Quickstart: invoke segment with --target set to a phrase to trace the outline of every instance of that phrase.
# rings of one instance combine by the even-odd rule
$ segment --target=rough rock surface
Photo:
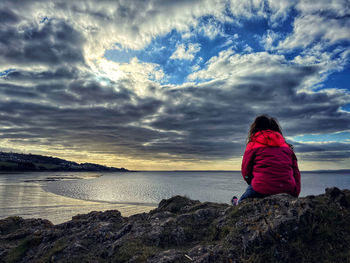
[[[244,201],[237,207],[209,202],[203,203],[179,196],[161,201],[158,207],[150,212],[123,218],[119,211],[94,212],[73,217],[71,221],[56,226],[46,220],[36,219],[25,220],[18,217],[10,217],[0,221],[0,262],[147,262],[151,263],[184,262],[350,262],[350,190],[326,189],[326,193],[318,196],[309,196],[298,199],[285,194],[281,194],[261,199],[249,199]]]

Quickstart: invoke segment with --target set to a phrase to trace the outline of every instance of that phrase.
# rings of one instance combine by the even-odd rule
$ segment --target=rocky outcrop
[[[73,217],[71,221],[58,225],[53,225],[48,220],[35,219],[25,220],[18,217],[11,217],[0,221],[0,262],[152,262],[156,263],[177,262],[349,262],[350,254],[350,190],[326,189],[326,193],[318,196],[310,196],[297,199],[285,194],[281,194],[261,199],[251,199],[243,201],[239,206],[235,207],[224,204],[194,201],[185,197],[177,196],[161,201],[158,207],[150,212],[123,218],[119,211],[94,212]]]

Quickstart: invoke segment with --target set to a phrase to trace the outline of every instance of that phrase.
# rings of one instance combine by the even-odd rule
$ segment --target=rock
[[[147,261],[147,263],[162,263],[181,262],[185,262],[186,258],[184,253],[180,251],[174,250],[176,249],[169,249],[171,250],[166,250],[159,253],[154,256],[149,258]]]
[[[158,207],[150,212],[123,218],[119,211],[93,212],[83,215],[74,216],[71,221],[58,225],[53,225],[47,220],[12,217],[0,220],[0,262],[158,262],[194,262],[199,263],[224,262],[347,262],[350,257],[350,191],[336,188],[327,188],[324,195],[295,198],[285,194],[274,195],[263,199],[246,199],[239,206],[195,201],[185,197],[177,196],[161,201]]]
[[[184,210],[187,208],[200,203],[199,201],[190,200],[190,199],[185,197],[179,196],[175,196],[171,198],[166,200],[167,199],[163,199],[159,204],[158,208],[150,212],[153,213],[160,211],[168,211],[174,213],[181,212],[179,211]]]
[[[340,205],[341,206],[348,208],[350,204],[349,195],[347,195],[343,192],[338,189],[339,188],[334,187],[332,188],[326,188],[326,196],[328,196],[331,200],[332,201]]]

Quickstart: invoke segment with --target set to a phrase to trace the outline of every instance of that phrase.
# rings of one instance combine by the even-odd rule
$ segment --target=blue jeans
[[[261,194],[255,191],[251,185],[248,185],[248,186],[245,192],[241,197],[238,202],[239,203],[243,200],[249,198],[263,198],[268,196],[270,195],[262,194]]]

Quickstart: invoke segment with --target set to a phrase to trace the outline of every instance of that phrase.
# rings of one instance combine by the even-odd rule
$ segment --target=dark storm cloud
[[[157,112],[162,103],[159,99],[148,97],[138,97],[133,91],[133,83],[127,80],[121,80],[117,83],[109,80],[106,86],[102,84],[84,63],[82,52],[84,40],[81,34],[65,21],[50,19],[41,24],[27,24],[23,30],[18,30],[17,24],[19,20],[13,12],[2,13],[2,19],[9,24],[0,27],[0,44],[2,48],[0,54],[3,64],[9,63],[15,65],[44,66],[48,69],[15,69],[3,76],[0,85],[0,95],[8,100],[0,100],[0,127],[17,127],[15,128],[1,128],[0,133],[2,138],[23,144],[31,144],[55,146],[62,146],[66,149],[121,154],[132,156],[141,155],[142,144],[165,136],[160,132],[138,125],[144,118]],[[80,61],[80,69],[73,65]]]
[[[327,133],[350,129],[350,113],[339,111],[340,107],[350,102],[349,95],[340,91],[328,92],[300,92],[308,78],[320,78],[321,68],[316,66],[297,66],[273,55],[260,53],[242,62],[238,57],[233,65],[229,57],[206,78],[215,80],[199,84],[185,84],[181,86],[169,86],[156,84],[150,89],[147,83],[123,77],[116,81],[104,80],[93,71],[85,60],[84,47],[99,43],[100,39],[92,35],[102,36],[103,24],[116,35],[121,34],[120,38],[144,43],[161,32],[166,33],[161,24],[141,36],[143,25],[156,14],[160,21],[164,15],[166,21],[172,20],[164,13],[168,8],[175,10],[179,2],[161,1],[151,8],[150,1],[141,1],[133,5],[128,2],[115,2],[113,12],[108,13],[108,0],[101,9],[88,2],[53,2],[58,15],[71,12],[71,17],[49,17],[36,22],[24,17],[26,8],[30,9],[31,1],[22,2],[14,1],[11,9],[0,7],[0,67],[12,70],[0,78],[0,138],[26,145],[41,145],[59,147],[74,151],[87,151],[93,153],[121,155],[143,159],[200,160],[225,159],[242,156],[249,126],[256,116],[265,113],[278,118],[286,136],[314,133]],[[342,160],[349,157],[349,144],[333,143],[319,145],[293,143],[298,152],[307,160]],[[140,86],[151,91],[141,96],[137,91]],[[238,66],[243,73],[231,74]],[[96,28],[87,22],[96,22]],[[257,68],[266,69],[257,72]],[[226,76],[219,79],[221,73]]]
[[[128,103],[105,106],[92,106],[76,108],[72,107],[58,107],[38,103],[18,101],[1,101],[0,106],[0,113],[4,114],[0,120],[1,122],[12,123],[13,126],[43,127],[52,128],[59,126],[64,130],[75,129],[81,128],[82,130],[95,129],[102,127],[106,129],[111,126],[112,131],[114,125],[122,126],[132,122],[138,121],[144,117],[157,111],[161,103],[153,98],[139,100],[138,105],[128,105]]]
[[[108,86],[101,84],[94,75],[88,72],[79,72],[75,67],[58,67],[57,69],[36,71],[15,70],[7,74],[3,79],[7,81],[0,83],[0,94],[9,96],[20,97],[39,97],[49,102],[60,105],[69,105],[71,104],[86,105],[102,103],[125,103],[135,96],[131,89],[125,87],[128,83],[127,81],[118,83],[110,82]],[[25,83],[25,87],[20,85]]]
[[[0,95],[2,96],[6,96],[14,98],[16,97],[19,98],[39,98],[40,96],[41,95],[36,92],[27,88],[28,87],[23,87],[18,85],[8,84],[0,84]]]
[[[334,152],[326,152],[328,151],[320,152],[313,152],[309,154],[301,154],[299,158],[300,159],[301,159],[304,161],[309,161],[324,162],[322,161],[336,162],[343,161],[350,158],[350,151],[343,150],[339,149],[338,151]]]
[[[6,8],[0,10],[0,23],[5,24],[10,24],[18,22],[19,20],[18,16],[12,11],[10,9]]]
[[[132,91],[126,88],[122,85],[108,86],[102,86],[99,82],[92,80],[88,80],[80,78],[82,79],[71,80],[64,83],[65,84],[60,83],[49,85],[41,84],[34,87],[40,94],[45,94],[46,100],[59,105],[71,106],[75,105],[78,107],[91,105],[102,104],[118,104],[120,109],[124,108],[133,107],[128,104],[135,95]],[[141,103],[141,99],[136,100]],[[142,108],[144,105],[140,105]]]
[[[75,109],[71,108],[66,109],[32,103],[14,102],[2,102],[0,105],[0,114],[7,117],[0,119],[0,127],[13,126],[18,128],[4,128],[0,129],[1,137],[7,139],[11,142],[20,142],[24,144],[57,145],[63,146],[67,149],[78,149],[92,151],[101,151],[117,153],[133,154],[138,155],[137,149],[144,143],[153,139],[157,139],[162,137],[161,133],[146,128],[130,125],[130,122],[138,121],[144,117],[155,112],[159,106],[159,102],[153,99],[144,99],[139,102],[137,107],[130,105],[121,109],[121,105],[113,107],[92,107]]]
[[[350,151],[350,143],[333,142],[315,143],[304,143],[292,142],[294,146],[297,151],[305,153],[316,152],[338,151],[340,150],[343,151]]]
[[[163,101],[155,98],[141,98],[122,85],[103,87],[98,83],[91,80],[87,81],[77,74],[76,79],[64,85],[50,86],[41,85],[33,87],[41,94],[45,94],[46,99],[58,105],[66,105],[67,108],[44,107],[34,104],[7,104],[0,110],[7,112],[7,116],[23,116],[23,119],[6,119],[7,124],[21,123],[25,127],[41,126],[41,130],[18,129],[18,140],[26,131],[26,138],[47,138],[49,144],[60,144],[66,147],[81,147],[90,151],[121,152],[121,150],[133,156],[159,158],[159,154],[169,154],[181,159],[222,159],[242,156],[249,126],[256,115],[267,113],[278,118],[281,122],[286,135],[290,136],[318,131],[320,126],[325,133],[349,127],[348,115],[337,112],[342,103],[341,94],[297,93],[296,88],[306,77],[316,73],[307,67],[304,72],[299,69],[292,74],[293,70],[277,75],[254,76],[244,79],[245,84],[233,85],[228,81],[215,81],[197,86],[163,89]],[[341,145],[334,145],[331,149],[308,146],[312,152],[331,151],[340,149]],[[154,120],[149,123],[150,129],[140,123],[152,115]],[[295,147],[299,153],[310,152],[305,145]],[[8,132],[10,139],[16,139],[16,131]],[[97,106],[98,103],[110,103],[109,106]],[[72,108],[68,105],[80,105],[76,108]],[[133,83],[125,81],[125,86]],[[161,115],[157,112],[162,106]],[[82,105],[91,105],[83,109]]]
[[[50,70],[42,70],[38,71],[30,70],[13,70],[10,72],[4,77],[3,78],[10,81],[23,81],[28,82],[28,81],[32,82],[52,80],[56,80],[61,81],[65,79],[71,80],[77,77],[78,72],[76,68],[71,67],[67,66],[63,67],[61,66],[57,68]]]
[[[103,102],[109,102],[120,103],[122,101],[124,107],[129,107],[129,105],[123,102],[128,102],[134,94],[132,91],[127,89],[121,85],[115,85],[118,89],[117,93],[113,86],[108,87],[104,87],[96,81],[92,81],[78,80],[79,81],[74,81],[70,83],[68,88],[71,93],[75,94],[75,97],[79,99],[82,104],[88,104],[92,102],[96,103]]]
[[[55,65],[65,62],[70,63],[83,62],[84,58],[82,52],[82,46],[84,39],[80,33],[64,21],[52,19],[44,23],[36,24],[28,24],[20,28],[15,19],[11,25],[4,25],[0,26],[0,65],[6,65],[6,63],[15,65],[22,64],[20,65],[27,64],[32,66],[36,64]]]
[[[163,111],[163,115],[152,123],[153,127],[165,130],[175,130],[184,134],[182,141],[186,147],[180,148],[180,143],[175,143],[170,140],[155,144],[151,147],[167,148],[169,152],[182,154],[186,152],[197,152],[198,156],[202,155],[211,158],[227,158],[231,156],[241,156],[244,149],[244,144],[250,124],[256,116],[265,113],[278,118],[284,129],[285,135],[292,136],[300,134],[320,132],[321,131],[325,133],[348,129],[350,128],[350,121],[349,114],[340,112],[339,108],[344,105],[344,93],[313,93],[297,92],[297,88],[302,84],[305,78],[318,74],[317,68],[307,67],[291,68],[280,74],[271,73],[262,75],[258,74],[244,77],[244,84],[238,85],[232,85],[229,80],[225,81],[213,81],[207,84],[166,90],[167,102]],[[333,148],[341,150],[341,145],[333,145]],[[298,147],[302,153],[306,148]],[[233,141],[240,141],[234,144]]]
[[[148,152],[153,152],[156,158],[158,153],[166,153],[174,155],[178,158],[198,160],[212,160],[227,159],[227,158],[240,156],[243,154],[245,145],[242,143],[235,143],[228,141],[219,141],[188,137],[189,138],[181,138],[177,139],[173,137],[172,138],[166,137],[161,140],[155,142],[148,146],[144,149],[139,149]],[[167,136],[169,134],[163,134]],[[174,133],[172,136],[176,136]]]

